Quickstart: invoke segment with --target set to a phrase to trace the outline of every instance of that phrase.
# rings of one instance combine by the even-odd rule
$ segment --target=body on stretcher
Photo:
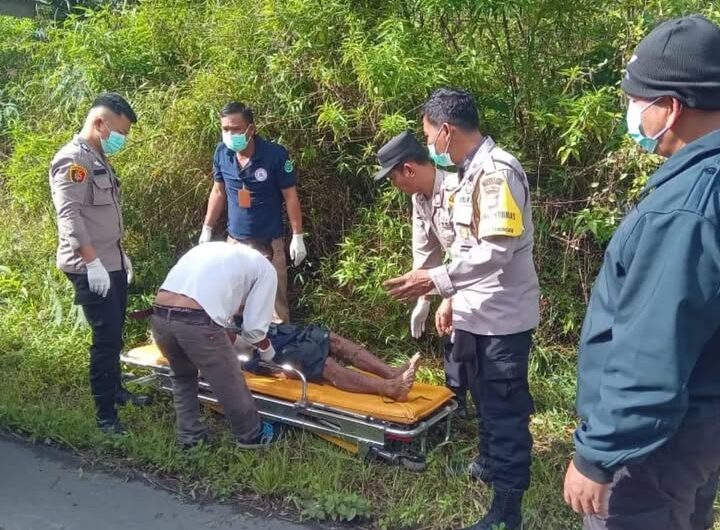
[[[449,441],[452,413],[458,408],[448,388],[420,383],[414,383],[407,402],[395,402],[381,396],[347,392],[326,384],[308,383],[300,372],[289,366],[266,364],[270,368],[294,373],[296,378],[283,379],[243,372],[247,385],[253,396],[259,413],[262,417],[311,431],[334,443],[363,457],[374,457],[415,470],[424,469],[430,431],[435,427],[444,427],[440,441]],[[154,380],[159,389],[166,392],[172,392],[169,365],[157,347],[153,344],[132,349],[122,356],[121,360],[128,365],[152,369],[150,377],[141,377],[135,382],[147,382]],[[201,380],[199,399],[219,412],[222,411],[208,384]]]

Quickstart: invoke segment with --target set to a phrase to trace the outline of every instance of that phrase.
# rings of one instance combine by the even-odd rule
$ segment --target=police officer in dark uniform
[[[272,239],[273,253],[273,264],[278,274],[278,286],[275,305],[276,321],[289,322],[289,308],[287,294],[287,268],[283,232],[283,205],[285,205],[293,234],[289,249],[290,257],[297,267],[307,255],[304,239],[301,207],[297,191],[297,182],[294,165],[286,149],[257,135],[252,109],[243,103],[230,102],[220,112],[223,140],[218,144],[213,159],[214,185],[209,198],[207,211],[199,242],[204,243],[211,240],[213,228],[227,204],[228,220],[228,242],[241,244],[248,239]]]
[[[124,429],[118,419],[116,405],[131,402],[142,406],[150,402],[146,396],[136,396],[121,387],[119,356],[123,345],[122,335],[127,302],[127,286],[132,280],[132,264],[122,247],[123,224],[121,210],[120,182],[107,158],[121,150],[136,116],[129,104],[119,94],[107,93],[97,97],[93,103],[82,130],[56,154],[51,164],[49,178],[53,201],[57,214],[58,234],[57,265],[69,278],[75,289],[75,303],[81,305],[85,316],[92,329],[92,344],[90,350],[90,382],[95,403],[98,426],[107,432],[122,433]]]
[[[628,98],[627,121],[629,135],[644,149],[668,159],[649,179],[637,205],[627,215],[612,238],[593,289],[581,335],[578,374],[577,407],[581,422],[574,435],[576,453],[566,473],[564,498],[575,511],[584,514],[585,530],[647,530],[651,529],[702,530],[712,527],[712,505],[720,461],[720,204],[720,28],[703,17],[693,16],[663,22],[642,40],[631,59],[621,86]]]

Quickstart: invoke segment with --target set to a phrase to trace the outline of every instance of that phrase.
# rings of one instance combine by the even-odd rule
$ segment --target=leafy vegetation
[[[696,11],[720,21],[720,11],[714,4],[692,0],[502,0],[227,0],[146,0],[139,3],[106,1],[58,2],[38,20],[0,19],[0,74],[0,358],[0,425],[178,479],[179,489],[190,495],[242,496],[296,509],[305,516],[343,520],[370,519],[363,524],[381,528],[445,528],[475,519],[487,505],[489,492],[451,471],[472,457],[474,428],[460,424],[456,441],[431,453],[429,470],[421,476],[379,465],[367,465],[307,434],[297,433],[266,454],[244,453],[232,447],[219,422],[214,443],[185,454],[173,444],[172,410],[166,397],[147,410],[128,410],[122,414],[133,433],[125,440],[110,442],[96,434],[86,380],[88,331],[72,302],[70,283],[54,269],[55,227],[47,180],[48,161],[78,128],[95,93],[110,89],[125,93],[141,116],[126,150],[112,161],[123,179],[128,250],[135,264],[136,281],[131,290],[131,308],[143,307],[177,256],[196,242],[210,185],[211,152],[219,137],[217,109],[230,98],[247,101],[255,107],[261,133],[288,146],[299,170],[310,258],[295,274],[296,314],[325,323],[395,361],[417,350],[424,351],[422,379],[442,383],[438,340],[430,333],[418,342],[408,338],[409,308],[386,298],[380,283],[410,266],[408,200],[390,189],[375,187],[370,178],[378,145],[402,129],[419,129],[418,108],[431,90],[444,84],[466,87],[478,97],[484,129],[521,158],[532,181],[536,235],[536,262],[542,285],[542,321],[530,370],[537,411],[531,427],[536,441],[532,486],[526,501],[527,529],[574,528],[580,524],[561,501],[562,475],[571,450],[576,341],[588,294],[606,242],[657,161],[640,153],[623,136],[623,101],[616,85],[635,44],[657,20]],[[126,337],[129,346],[147,340],[144,326],[129,322]]]

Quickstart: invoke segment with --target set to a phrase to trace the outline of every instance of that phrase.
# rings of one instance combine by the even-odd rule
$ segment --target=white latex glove
[[[238,334],[233,344],[234,348],[239,355],[246,355],[251,358],[255,346],[244,338],[239,334]]]
[[[211,241],[212,237],[212,230],[213,230],[212,226],[205,224],[203,224],[203,225],[199,239],[198,244],[201,244],[206,243]]]
[[[289,249],[290,257],[292,259],[295,266],[299,266],[306,257],[307,255],[307,251],[304,242],[304,234],[294,234],[291,241]]]
[[[276,354],[275,350],[271,343],[270,344],[267,349],[263,350],[264,349],[257,348],[261,359],[266,362],[271,362]]]
[[[410,324],[411,332],[412,337],[417,339],[421,337],[425,330],[426,321],[428,317],[431,305],[429,299],[420,296],[412,312]]]
[[[123,261],[127,276],[127,281],[128,285],[132,283],[134,276],[133,268],[131,260],[127,254],[123,253]]]
[[[96,259],[86,264],[88,276],[89,287],[90,291],[105,298],[111,286],[111,283],[109,274],[98,257]]]

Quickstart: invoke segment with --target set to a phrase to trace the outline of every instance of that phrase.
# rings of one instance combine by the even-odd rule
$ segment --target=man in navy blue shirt
[[[272,240],[273,252],[273,264],[278,274],[278,284],[275,308],[276,315],[283,322],[289,322],[289,309],[287,297],[287,267],[285,254],[282,210],[285,203],[293,235],[289,250],[295,266],[299,265],[307,255],[303,239],[302,215],[297,190],[297,181],[293,163],[284,147],[257,136],[252,108],[242,103],[230,102],[220,112],[223,141],[218,144],[213,159],[213,173],[214,183],[208,202],[208,207],[199,243],[211,241],[213,227],[222,214],[227,202],[228,216],[228,242],[241,243],[250,238]]]
[[[703,17],[693,16],[664,22],[643,39],[630,61],[621,86],[628,98],[627,121],[629,135],[644,149],[668,159],[649,179],[637,205],[626,216],[609,243],[602,268],[595,283],[581,334],[578,373],[577,408],[581,422],[574,435],[576,452],[566,474],[564,498],[575,511],[584,514],[584,530],[704,530],[712,527],[712,508],[720,461],[720,214],[720,28]]]

